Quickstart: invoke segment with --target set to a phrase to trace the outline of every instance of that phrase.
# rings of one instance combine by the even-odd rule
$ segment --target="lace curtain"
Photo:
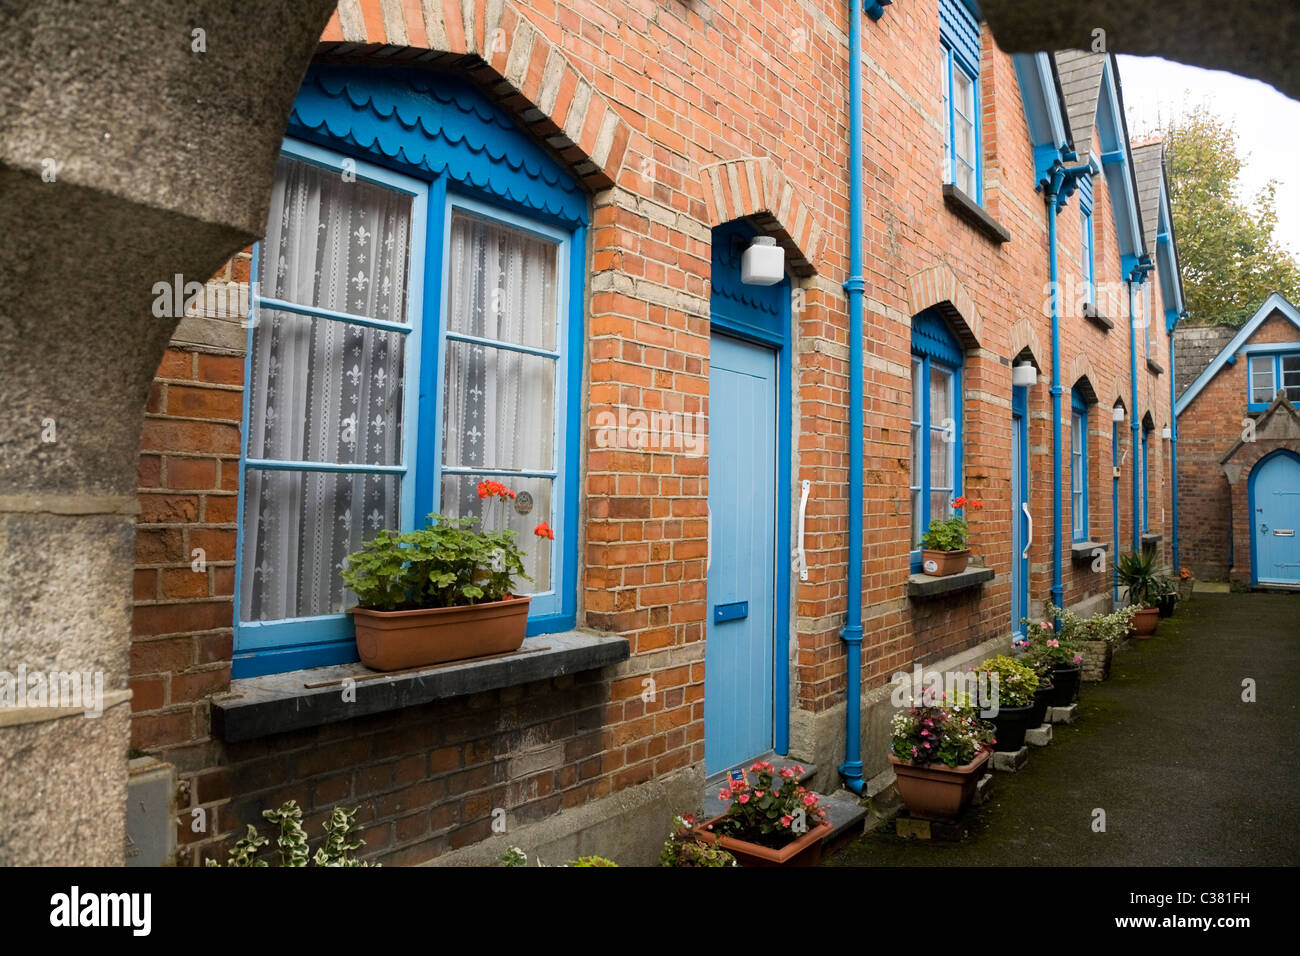
[[[555,468],[555,358],[510,350],[488,342],[498,342],[557,351],[557,247],[553,241],[458,211],[453,212],[449,251],[449,303],[443,395],[443,514],[484,516],[484,503],[475,493],[478,481],[491,476],[529,497],[506,505],[506,526],[518,532],[518,542],[525,552],[527,573],[535,580],[525,591],[549,591],[551,544],[531,533],[538,522],[550,520],[554,479],[468,472],[472,469],[528,470],[549,471]],[[493,527],[498,520],[498,509],[489,513]],[[457,334],[472,337],[478,341],[457,340]]]
[[[402,464],[404,335],[330,319],[261,307],[256,314],[252,345],[248,458],[342,464]],[[270,221],[260,260],[261,295],[328,310],[405,323],[411,197],[369,183],[345,181],[339,172],[282,157],[277,166]],[[310,469],[277,470],[249,467],[245,473],[244,538],[241,560],[241,620],[271,620],[335,613],[343,610],[343,586],[338,574],[343,558],[382,527],[398,527],[400,476]]]

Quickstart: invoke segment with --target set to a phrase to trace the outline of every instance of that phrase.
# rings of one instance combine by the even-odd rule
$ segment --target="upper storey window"
[[[977,203],[982,202],[982,168],[981,157],[979,73],[980,55],[980,32],[978,22],[967,5],[960,0],[940,0],[940,30],[943,61],[942,82],[943,114],[946,127],[944,166],[945,181],[954,185]]]

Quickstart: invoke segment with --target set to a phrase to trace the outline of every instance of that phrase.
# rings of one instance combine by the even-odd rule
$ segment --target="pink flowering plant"
[[[1059,609],[1049,603],[1044,609],[1045,619],[1041,621],[1021,620],[1025,633],[1023,638],[1016,642],[1017,649],[1023,652],[1023,660],[1041,674],[1054,668],[1069,668],[1079,666],[1083,660],[1083,649],[1079,641],[1085,638],[1083,621],[1070,611]],[[1062,625],[1058,631],[1053,626],[1053,619],[1059,618]]]
[[[798,780],[805,770],[800,766],[777,769],[771,762],[757,761],[750,768],[751,781],[731,781],[719,794],[720,799],[729,803],[727,813],[713,824],[712,829],[718,834],[776,849],[784,847],[826,820],[826,811],[819,803],[818,796],[805,788]]]
[[[980,718],[975,708],[963,703],[913,707],[895,714],[891,723],[891,752],[900,761],[922,766],[938,762],[954,768],[970,763],[985,744],[990,746],[996,742],[992,726]]]

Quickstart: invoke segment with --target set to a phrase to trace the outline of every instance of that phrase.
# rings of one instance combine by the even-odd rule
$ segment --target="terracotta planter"
[[[732,854],[741,867],[809,867],[818,865],[821,859],[823,842],[833,828],[829,822],[819,823],[797,839],[781,848],[776,849],[728,836],[712,832],[708,828],[724,820],[725,814],[710,819],[696,829],[698,836],[707,843],[718,845]]]
[[[374,670],[391,671],[513,651],[521,647],[525,634],[530,597],[525,596],[461,607],[391,611],[379,611],[358,607],[352,609],[358,652],[363,664]]]
[[[1155,634],[1159,621],[1159,611],[1157,607],[1140,609],[1134,617],[1130,635],[1139,639],[1147,639]]]
[[[991,752],[982,748],[979,753],[970,763],[954,768],[941,763],[920,766],[900,761],[891,753],[889,757],[896,776],[899,794],[912,816],[922,819],[946,821],[955,820],[973,796]]]
[[[922,572],[931,576],[946,576],[962,572],[966,569],[970,556],[969,549],[958,551],[944,551],[922,548]]]

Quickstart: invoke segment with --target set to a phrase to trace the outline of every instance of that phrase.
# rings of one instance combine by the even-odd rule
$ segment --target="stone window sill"
[[[1095,306],[1089,304],[1084,306],[1083,313],[1084,318],[1105,332],[1108,332],[1115,327],[1113,321],[1096,310]]]
[[[1149,358],[1145,361],[1149,371],[1150,371],[1157,376],[1163,374],[1164,370],[1162,366],[1155,361]]]
[[[1093,552],[1099,548],[1104,551],[1108,550],[1108,542],[1084,541],[1082,542],[1075,542],[1071,544],[1072,557],[1076,560],[1086,560],[1093,557]]]
[[[1000,245],[1010,241],[1011,235],[1008,230],[993,219],[983,207],[952,183],[943,185],[943,197],[948,208],[966,221],[993,242]]]
[[[231,683],[231,695],[213,699],[211,706],[211,734],[228,742],[237,742],[366,716],[607,666],[627,659],[631,652],[626,638],[577,631],[527,637],[518,653],[486,659],[462,661],[388,674],[371,670],[358,662],[236,680]],[[344,701],[344,680],[353,679],[354,699]]]
[[[937,577],[919,573],[909,574],[907,592],[909,598],[922,600],[932,598],[981,586],[985,583],[994,579],[995,573],[992,568],[978,567],[969,567],[965,570],[956,574]]]
[[[1147,547],[1159,544],[1162,540],[1162,535],[1158,534],[1153,534],[1143,533],[1140,538],[1142,547]]]

